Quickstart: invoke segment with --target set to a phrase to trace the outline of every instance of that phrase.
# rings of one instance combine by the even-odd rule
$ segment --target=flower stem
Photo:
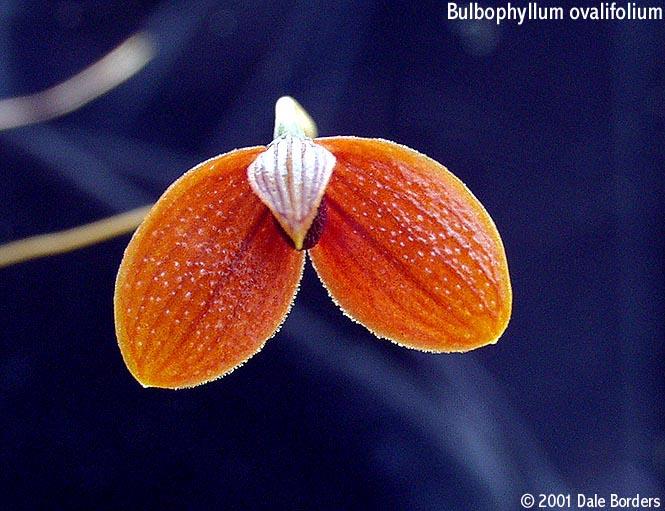
[[[130,233],[136,229],[152,206],[149,205],[91,223],[61,231],[39,235],[0,245],[0,268],[37,258],[54,255],[71,251],[91,245],[125,234]]]
[[[0,245],[0,268],[37,258],[64,253],[98,243],[121,235],[130,233],[136,229],[152,206],[152,204],[91,223],[65,230],[31,237]],[[286,135],[302,138],[316,138],[317,134],[316,124],[304,108],[293,98],[289,96],[285,96],[278,99],[275,106],[275,123],[274,138]]]

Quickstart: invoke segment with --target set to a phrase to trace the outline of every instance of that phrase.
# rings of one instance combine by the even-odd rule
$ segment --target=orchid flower
[[[378,336],[407,347],[430,352],[463,352],[496,342],[508,325],[513,296],[503,244],[491,217],[463,183],[442,165],[413,149],[385,140],[343,136],[315,138],[315,126],[301,106],[289,96],[277,101],[274,140],[269,145],[233,150],[197,165],[170,186],[150,211],[127,246],[117,277],[114,303],[117,338],[126,366],[143,386],[173,388],[192,387],[224,376],[256,354],[284,321],[297,293],[307,253],[323,285],[343,312]]]

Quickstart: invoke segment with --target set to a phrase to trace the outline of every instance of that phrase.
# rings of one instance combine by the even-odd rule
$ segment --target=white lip
[[[336,160],[332,153],[308,138],[286,135],[274,140],[265,152],[261,153],[247,169],[248,180],[252,189],[261,200],[271,211],[285,231],[292,239],[297,249],[301,249],[305,237],[314,219],[331,177]]]

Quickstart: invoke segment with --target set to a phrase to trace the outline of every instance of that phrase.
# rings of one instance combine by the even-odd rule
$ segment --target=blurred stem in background
[[[140,32],[130,37],[109,53],[82,71],[65,81],[38,93],[0,100],[0,130],[6,130],[55,119],[74,111],[108,92],[133,76],[148,64],[154,56],[155,50],[147,34]]]
[[[67,80],[43,91],[28,95],[0,100],[0,130],[7,130],[54,119],[72,112],[105,94],[133,76],[146,66],[155,55],[155,50],[147,34],[142,31],[131,36],[121,44],[99,60]],[[36,236],[0,245],[0,268],[31,259],[67,252],[109,239],[132,231],[138,226],[151,206],[146,206],[105,219],[63,231]]]
[[[152,206],[149,205],[70,229],[31,237],[5,244],[0,246],[0,268],[32,259],[68,252],[110,239],[131,232],[136,229]]]
[[[50,120],[68,114],[116,87],[142,69],[153,57],[155,52],[146,34],[139,33],[132,36],[101,59],[68,80],[43,91],[30,95],[0,100],[0,130],[6,130]],[[34,236],[0,245],[0,268],[29,260],[68,252],[132,232],[136,229],[152,206],[148,205],[111,217],[66,230]],[[295,99],[285,96],[278,100],[275,107],[275,138],[286,133],[300,133],[312,138],[317,137],[317,127],[310,115]]]

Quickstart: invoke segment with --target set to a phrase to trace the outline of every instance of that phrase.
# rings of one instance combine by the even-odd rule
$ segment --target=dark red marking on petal
[[[326,199],[324,196],[318,208],[317,213],[303,241],[303,247],[299,250],[308,250],[315,246],[318,242],[324,230],[327,220],[327,210]],[[285,232],[276,219],[273,221],[285,240],[295,249],[294,243],[289,235]]]
[[[307,250],[313,248],[318,243],[327,222],[327,205],[325,195],[320,204],[316,215],[307,233],[303,242],[303,250]]]
[[[332,296],[346,312],[378,335],[413,348],[434,351],[464,351],[495,342],[507,326],[511,311],[512,297],[508,269],[502,242],[493,222],[480,203],[462,183],[444,167],[433,160],[413,150],[388,141],[343,137],[316,139],[337,157],[337,163],[326,194],[329,203],[327,224],[317,245],[310,252],[316,270]]]
[[[192,386],[217,378],[241,364],[258,351],[279,326],[292,303],[302,272],[304,254],[296,251],[283,239],[268,210],[250,189],[246,176],[246,168],[264,148],[258,147],[235,151],[212,159],[196,167],[175,182],[162,196],[135,234],[126,250],[117,278],[115,300],[116,332],[123,357],[130,371],[143,385],[173,388]]]

